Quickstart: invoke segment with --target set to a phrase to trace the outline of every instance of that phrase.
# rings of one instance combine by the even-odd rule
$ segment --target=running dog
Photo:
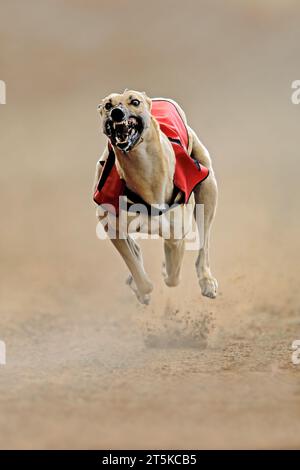
[[[201,244],[196,262],[196,270],[202,295],[212,298],[216,298],[218,286],[217,280],[212,276],[209,261],[209,241],[211,228],[217,205],[217,184],[209,153],[188,123],[184,112],[176,102],[170,99],[160,98],[151,99],[143,92],[126,90],[121,94],[113,93],[103,99],[98,108],[102,121],[103,132],[108,137],[108,144],[96,166],[94,185],[94,201],[101,207],[111,207],[115,209],[114,217],[119,218],[122,210],[119,205],[120,198],[126,196],[128,201],[125,210],[134,211],[135,203],[146,208],[146,218],[152,217],[158,220],[157,231],[164,239],[165,261],[163,265],[164,282],[170,287],[177,286],[180,280],[180,273],[185,247],[185,240],[190,226],[183,228],[181,237],[174,236],[176,222],[188,219],[192,222],[193,214],[197,204],[204,204],[204,217],[202,223],[203,240]],[[153,286],[144,268],[140,247],[129,233],[118,232],[110,239],[123,258],[131,274],[127,282],[141,303],[148,304]],[[98,217],[109,233],[108,220],[103,211]],[[163,222],[169,224],[168,236],[164,236]],[[143,231],[142,223],[135,230]]]

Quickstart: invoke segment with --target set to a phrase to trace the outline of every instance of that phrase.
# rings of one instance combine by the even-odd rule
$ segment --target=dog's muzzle
[[[131,150],[139,141],[144,128],[142,118],[138,116],[130,115],[126,109],[120,106],[113,108],[110,113],[109,117],[105,120],[104,125],[104,132],[110,140],[112,144],[120,148],[123,152],[127,152]]]
[[[110,114],[110,116],[113,121],[118,123],[123,121],[124,120],[126,115],[124,111],[121,107],[116,107],[114,108],[113,108]]]

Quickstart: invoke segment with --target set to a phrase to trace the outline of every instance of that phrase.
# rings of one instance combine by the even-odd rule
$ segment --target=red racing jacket
[[[171,102],[165,99],[152,99],[152,105],[151,112],[159,124],[161,131],[167,136],[171,143],[175,154],[176,160],[174,176],[174,194],[182,193],[181,203],[187,203],[194,188],[208,176],[209,170],[191,157],[188,153],[189,138],[187,129],[184,122],[175,105]],[[121,179],[115,165],[115,155],[112,147],[109,143],[109,154],[102,171],[94,196],[94,201],[99,205],[109,204],[113,206],[117,215],[119,211],[119,197],[123,196],[127,196],[131,201],[141,203],[148,207],[149,205],[127,188],[125,181]]]

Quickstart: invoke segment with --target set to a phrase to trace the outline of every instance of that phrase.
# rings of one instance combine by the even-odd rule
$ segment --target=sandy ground
[[[7,83],[7,104],[0,107],[1,157],[0,190],[1,229],[0,338],[7,346],[7,364],[0,367],[0,448],[300,448],[300,366],[291,364],[291,343],[300,338],[299,243],[299,128],[300,106],[291,105],[291,82],[299,77],[299,8],[294,1],[243,2],[233,1],[141,2],[62,1],[24,2],[0,0],[0,78]],[[150,307],[139,306],[125,284],[126,268],[108,241],[97,241],[91,190],[95,163],[104,143],[95,109],[102,95],[129,87],[147,91],[150,96],[168,96],[177,99],[187,112],[190,121],[211,152],[220,187],[220,201],[212,239],[212,267],[220,285],[220,296],[214,301],[201,297],[194,270],[195,252],[186,253],[182,283],[176,290],[165,287],[161,279],[162,247],[161,241],[142,241],[145,264],[156,286]]]

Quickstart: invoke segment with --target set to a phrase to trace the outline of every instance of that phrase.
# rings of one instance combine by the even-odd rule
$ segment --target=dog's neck
[[[151,117],[151,122],[149,127],[144,131],[143,138],[132,150],[126,153],[122,152],[118,147],[114,147],[117,168],[120,175],[125,181],[128,188],[139,196],[149,204],[170,204],[173,192],[173,179],[175,167],[175,156],[171,145],[166,136],[161,132],[158,124],[155,118]]]

